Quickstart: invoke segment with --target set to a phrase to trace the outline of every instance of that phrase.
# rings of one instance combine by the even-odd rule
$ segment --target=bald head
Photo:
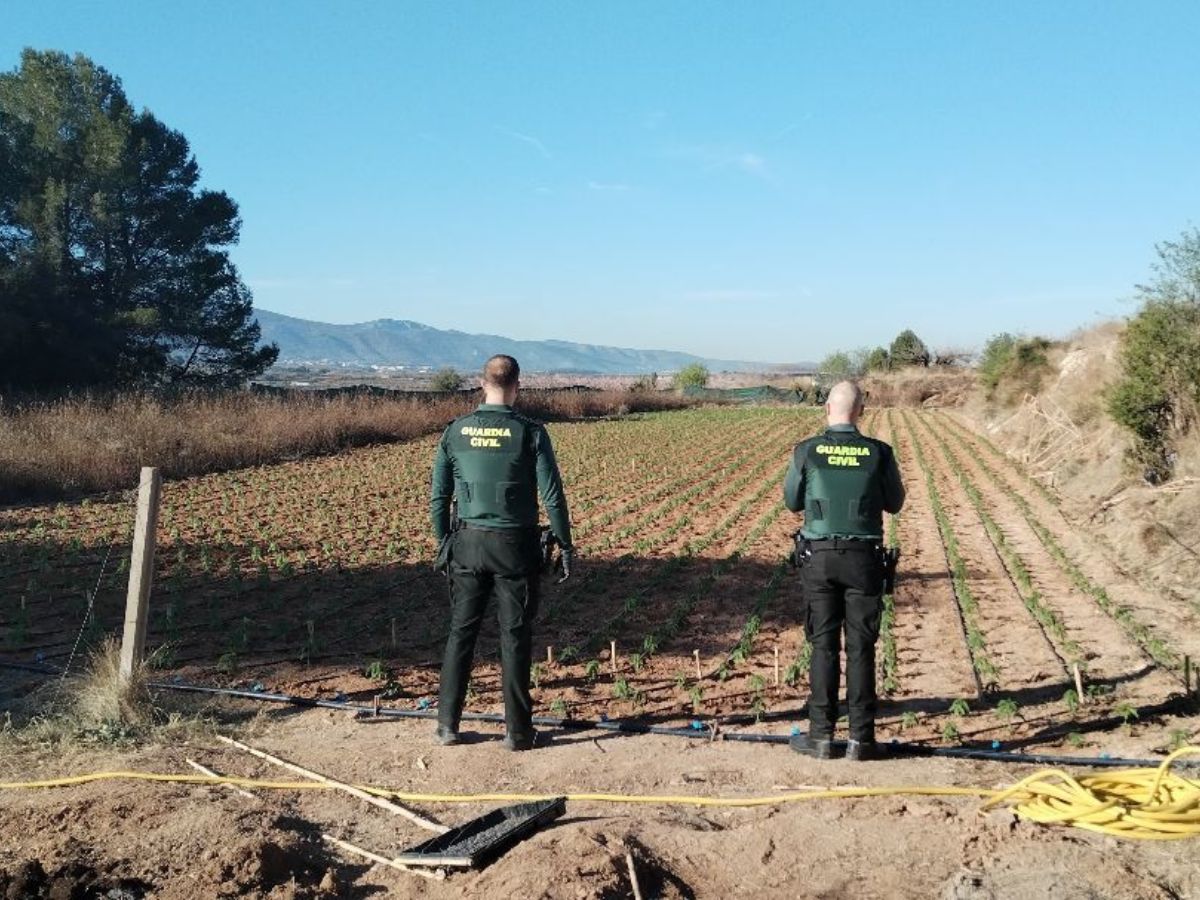
[[[511,405],[516,397],[519,385],[520,368],[516,359],[507,355],[495,355],[486,362],[483,371],[481,381],[486,403]]]
[[[842,381],[833,386],[827,398],[826,408],[829,424],[856,424],[863,410],[864,396],[860,387],[852,381]]]

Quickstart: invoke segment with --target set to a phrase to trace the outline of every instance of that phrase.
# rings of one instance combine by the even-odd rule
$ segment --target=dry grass
[[[972,370],[956,369],[941,370],[937,369],[912,368],[879,375],[870,375],[862,380],[862,387],[869,392],[869,404],[874,407],[919,407],[923,406],[956,407],[962,405],[974,390],[978,378]]]
[[[136,667],[130,680],[120,677],[120,641],[110,636],[92,650],[79,673],[64,678],[55,676],[19,700],[0,720],[0,758],[7,750],[35,747],[60,749],[76,745],[150,743],[177,745],[211,733],[256,734],[264,711],[255,710],[255,715],[230,715],[216,700],[167,691],[152,691],[155,662],[153,655]]]
[[[291,393],[277,396],[242,392],[216,395],[204,394],[168,399],[147,395],[70,398],[49,403],[0,406],[0,504],[60,498],[133,487],[142,465],[156,465],[170,479],[332,453],[350,447],[409,439],[438,430],[479,401],[477,393],[437,394]],[[549,419],[592,417],[691,405],[669,394],[636,394],[625,391],[528,391],[518,400],[519,407],[535,417]]]
[[[144,663],[135,666],[134,671],[129,679],[122,678],[120,672],[120,643],[113,637],[108,637],[93,650],[81,675],[68,679],[65,685],[65,712],[84,730],[116,725],[129,729],[141,729],[150,724],[154,717],[154,708],[147,685],[149,678],[148,666]]]

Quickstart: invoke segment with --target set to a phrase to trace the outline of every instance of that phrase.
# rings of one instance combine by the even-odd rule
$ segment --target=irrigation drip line
[[[1055,766],[1069,765],[1111,768],[1156,767],[1161,760],[1111,757],[1080,757],[1043,754],[1032,754],[968,747],[948,748],[913,742],[892,742],[882,746],[895,757],[930,757]],[[633,720],[585,720],[545,717],[533,717],[533,725],[568,730],[606,730],[629,734],[649,734],[715,741],[780,744],[789,744],[792,735],[713,731],[707,728],[683,728],[651,725]],[[375,707],[341,701],[313,699],[284,694],[181,684],[153,683],[149,687],[234,697],[251,700],[339,710],[375,716]],[[438,717],[434,710],[408,710],[380,707],[377,714],[381,717],[430,720]],[[463,713],[463,720],[504,724],[504,715],[495,713]],[[1185,766],[1200,766],[1200,761],[1185,761],[1178,764]]]
[[[967,747],[947,748],[916,742],[893,741],[881,746],[893,758],[917,757],[963,759],[980,761],[1051,766],[1084,766],[1102,768],[1152,767],[1160,765],[1161,760],[1111,757],[1081,757],[1046,754],[1035,754]],[[789,744],[792,735],[716,731],[698,721],[701,727],[678,727],[654,725],[636,720],[588,720],[535,716],[532,721],[535,726],[575,731],[601,730],[633,735],[655,735],[713,741],[776,744]],[[437,718],[436,710],[410,710],[359,704],[272,692],[153,681],[146,686],[154,689],[219,696],[312,708],[323,708],[382,718],[432,720]],[[50,667],[0,661],[0,668],[57,676],[58,671]],[[503,714],[463,712],[462,721],[505,724]],[[1182,767],[1200,767],[1200,760],[1183,760],[1176,764]]]

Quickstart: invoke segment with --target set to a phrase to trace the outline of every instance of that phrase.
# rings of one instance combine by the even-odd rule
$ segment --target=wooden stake
[[[780,672],[779,651],[779,647],[774,647],[774,684],[777,689],[780,685]]]
[[[631,852],[627,851],[625,856],[626,860],[631,884],[634,900],[643,900],[643,899]]]
[[[322,839],[344,851],[370,860],[379,864],[404,872],[433,880],[444,880],[446,874],[440,869],[431,872],[409,867],[375,853],[336,838],[328,834],[322,834]]]
[[[148,617],[148,605],[152,582],[161,480],[159,468],[142,467],[138,497],[119,671],[122,679],[129,681],[143,657]]]
[[[612,672],[616,674],[618,670],[617,655],[617,645],[615,640],[610,642]]]
[[[554,661],[553,652],[553,646],[547,646],[546,651],[546,657],[547,665],[553,665]]]
[[[207,768],[195,761],[189,758],[184,759],[194,769],[209,777],[216,778],[223,777],[216,772]],[[229,784],[219,785],[225,787],[249,799],[257,801],[258,799],[255,795],[235,785]]]
[[[1082,705],[1086,702],[1083,687],[1080,669],[1077,663],[1073,665],[1073,672],[1079,704]]]
[[[450,829],[396,803],[371,794],[358,788],[317,773],[261,751],[228,737],[217,735],[218,740],[314,781],[328,785],[402,817],[427,830],[440,834],[447,833]]]
[[[697,680],[702,680],[702,675],[700,657],[700,653],[699,649],[694,649],[693,653],[695,664]]]

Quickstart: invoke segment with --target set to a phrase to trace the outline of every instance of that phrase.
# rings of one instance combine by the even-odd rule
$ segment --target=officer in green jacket
[[[784,502],[792,512],[804,512],[804,522],[797,541],[797,562],[801,565],[805,635],[811,647],[809,716],[809,734],[793,736],[792,749],[820,759],[832,756],[840,677],[840,638],[844,626],[846,638],[846,674],[849,721],[848,759],[865,760],[877,757],[874,729],[877,704],[875,684],[875,647],[880,630],[884,573],[882,512],[898,513],[906,497],[894,453],[887,443],[862,435],[857,428],[865,400],[858,385],[845,380],[831,388],[827,400],[828,429],[796,446],[784,483]]]
[[[445,561],[452,605],[450,630],[442,665],[436,738],[443,745],[456,744],[477,636],[489,598],[495,599],[499,625],[506,726],[505,746],[512,750],[529,750],[539,741],[532,727],[532,702],[529,689],[531,658],[531,627],[538,608],[541,559],[538,501],[539,492],[550,520],[550,528],[560,544],[564,580],[569,576],[574,558],[568,509],[550,438],[543,425],[512,410],[519,386],[519,365],[513,357],[498,354],[486,362],[481,383],[485,399],[476,411],[448,425],[439,443],[432,472],[431,518],[441,561]],[[451,498],[457,499],[458,524],[451,530]]]

